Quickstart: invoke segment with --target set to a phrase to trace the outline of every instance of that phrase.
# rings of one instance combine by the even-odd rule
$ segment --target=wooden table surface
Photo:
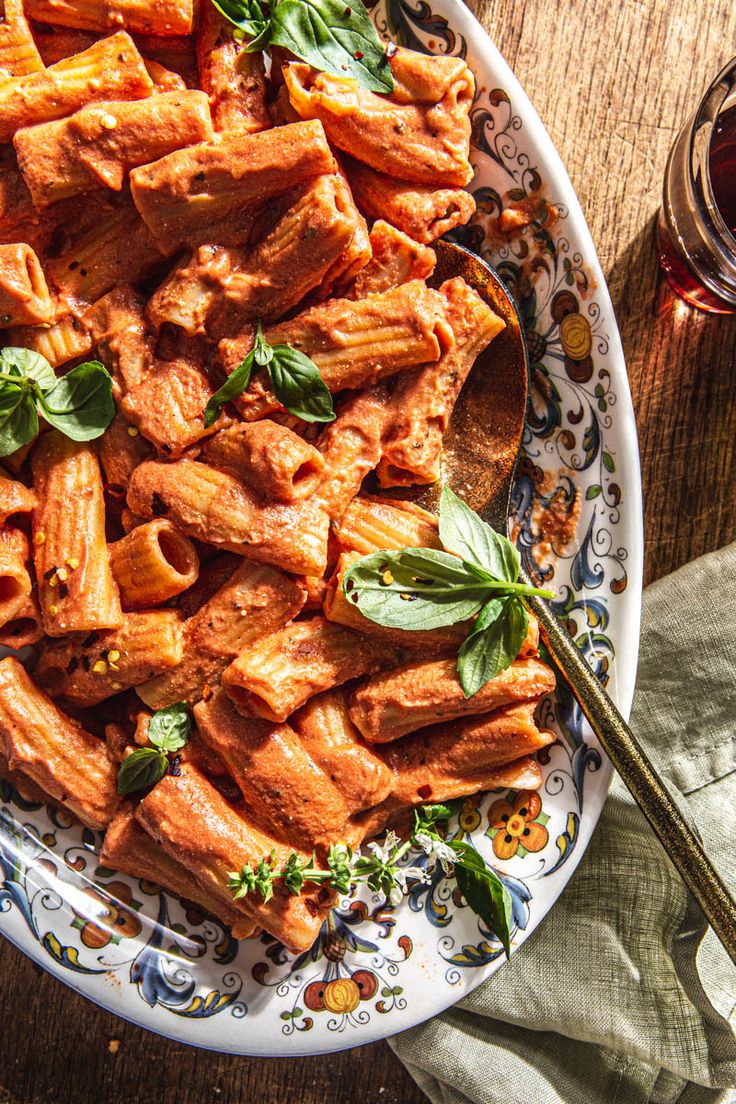
[[[644,488],[647,582],[736,537],[736,484],[732,477],[736,431],[736,318],[700,315],[678,303],[659,275],[653,245],[653,225],[666,159],[674,134],[714,74],[732,55],[736,38],[736,10],[732,0],[474,0],[470,3],[520,78],[556,144],[583,205],[611,291],[623,338],[639,428]],[[384,1043],[320,1059],[250,1060],[199,1052],[148,1034],[96,1008],[41,971],[6,942],[0,947],[0,1104],[124,1104],[146,1098],[147,1104],[230,1104],[418,1104],[425,1099]]]

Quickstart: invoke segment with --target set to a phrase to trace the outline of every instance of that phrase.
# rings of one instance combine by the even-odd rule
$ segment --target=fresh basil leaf
[[[433,629],[464,621],[480,611],[488,596],[486,587],[467,571],[457,558],[439,550],[425,549],[406,549],[398,551],[378,552],[362,557],[347,570],[342,587],[346,598],[368,619],[384,626],[409,630]]]
[[[148,729],[148,738],[153,745],[163,751],[169,753],[179,751],[186,743],[193,727],[187,704],[181,701],[158,710],[151,716]]]
[[[265,367],[273,361],[274,353],[274,348],[264,339],[261,321],[259,320],[257,325],[257,329],[253,351],[256,364],[261,367]]]
[[[228,402],[240,396],[247,388],[250,382],[255,355],[255,349],[253,349],[223,384],[212,396],[207,403],[204,414],[204,428],[210,428],[219,417],[223,406]]]
[[[46,392],[56,386],[57,378],[49,362],[39,353],[30,349],[19,347],[7,347],[0,351],[0,373],[4,372],[34,380],[39,386],[42,392]]]
[[[441,494],[439,514],[439,530],[441,542],[446,549],[456,553],[498,579],[509,582],[517,582],[520,570],[520,558],[517,549],[509,539],[498,533],[488,525],[460,498],[446,485]]]
[[[38,420],[34,396],[30,391],[23,387],[5,383],[0,390],[0,457],[8,456],[33,439],[38,432]]]
[[[271,10],[271,44],[283,47],[316,69],[342,77],[353,77],[361,87],[379,93],[391,93],[395,87],[386,51],[361,0],[292,0],[281,0]]]
[[[468,844],[460,841],[452,841],[450,845],[458,856],[454,869],[457,885],[470,908],[476,913],[501,942],[508,958],[510,955],[510,936],[512,920],[512,901],[509,891],[492,868],[488,867],[475,849]]]
[[[106,368],[99,361],[90,361],[79,365],[58,379],[54,387],[38,399],[40,411],[47,422],[75,441],[89,441],[100,437],[115,416],[115,408],[112,396],[112,380]]]
[[[275,395],[288,412],[310,423],[323,423],[335,421],[332,397],[322,378],[316,365],[301,352],[286,345],[277,345],[272,347],[273,355],[267,366]]]
[[[254,39],[258,39],[268,31],[269,21],[258,0],[212,0],[213,4],[221,14],[248,36]],[[259,48],[264,49],[268,43],[264,41]]]
[[[492,598],[486,602],[475,621],[470,631],[469,636],[482,632],[501,616],[505,607],[505,602],[503,598]]]
[[[459,679],[466,698],[473,696],[489,681],[510,665],[517,656],[526,636],[528,624],[528,615],[525,607],[519,599],[511,597],[499,602],[503,608],[499,612],[494,609],[490,612],[491,619],[485,628],[470,633],[459,650],[457,666]]]
[[[164,752],[152,748],[142,747],[133,752],[124,759],[119,768],[117,784],[117,792],[123,796],[154,785],[163,778],[169,768],[168,760]]]

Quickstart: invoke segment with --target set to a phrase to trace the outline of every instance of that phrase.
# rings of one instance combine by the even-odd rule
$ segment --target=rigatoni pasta
[[[103,742],[83,729],[81,725],[64,714],[36,687],[20,663],[13,656],[0,660],[0,751],[11,769],[19,770],[53,798],[61,801],[87,826],[101,831],[110,822],[118,806],[113,766],[107,756]]]
[[[222,430],[204,443],[200,456],[204,462],[243,478],[262,499],[290,503],[309,498],[319,486],[325,467],[323,455],[311,444],[286,427],[267,419],[252,423],[238,424]]]
[[[140,55],[128,34],[120,32],[94,44],[79,54],[63,60],[48,68],[13,77],[0,85],[0,142],[11,141],[16,131],[23,127],[61,118],[92,101],[138,99],[151,94],[153,85]]]
[[[156,0],[155,4],[144,0],[63,0],[26,0],[26,9],[30,18],[43,22],[102,33],[122,27],[129,31],[160,35],[189,34],[194,28],[195,0]]]
[[[197,44],[198,71],[201,87],[209,96],[215,130],[222,132],[237,130],[246,133],[252,133],[269,128],[272,124],[267,104],[267,87],[263,54],[247,52],[244,44],[235,41],[230,24],[211,3],[200,4]]]
[[[183,653],[181,662],[172,670],[137,687],[139,695],[145,703],[153,708],[167,706],[179,700],[194,703],[202,697],[206,687],[216,684],[225,669],[238,653],[281,627],[298,614],[304,603],[304,592],[296,583],[283,574],[268,567],[241,561],[236,567],[232,567],[217,589],[185,622],[183,633]]]
[[[123,690],[141,683],[178,664],[183,655],[182,624],[175,610],[149,610],[126,614],[120,628],[103,631],[93,631],[82,638],[66,638],[48,644],[33,673],[40,684],[53,698],[61,697],[72,706],[87,707],[95,705]]]
[[[138,209],[162,251],[170,253],[180,248],[206,244],[216,232],[219,245],[239,244],[256,218],[253,208],[313,177],[334,171],[335,163],[320,122],[299,122],[277,133],[272,130],[252,134],[228,133],[216,144],[203,143],[170,154],[149,165],[134,170],[130,175],[132,195]],[[222,225],[225,220],[230,220],[230,231]]]
[[[34,486],[39,502],[32,515],[34,556],[39,600],[43,614],[45,630],[49,636],[63,636],[70,632],[82,632],[123,626],[123,617],[119,593],[111,572],[105,530],[105,517],[102,484],[98,460],[91,446],[72,442],[57,430],[47,433],[34,451],[32,462]]]
[[[194,545],[166,519],[155,519],[134,529],[122,539],[109,546],[111,570],[119,588],[123,607],[128,610],[149,609],[160,605],[191,587],[197,579],[199,568],[199,559]]]
[[[398,657],[386,646],[378,646],[376,641],[320,617],[295,623],[261,640],[239,655],[224,671],[222,681],[224,688],[241,711],[273,721],[283,721],[314,695],[350,680],[391,665]]]
[[[207,97],[200,91],[173,91],[131,102],[101,102],[83,108],[66,118],[21,129],[14,135],[13,142],[19,165],[36,207],[42,209],[60,200],[106,187],[120,192],[131,168],[157,159],[174,150],[210,138],[213,132]]]
[[[0,70],[5,76],[18,77],[42,70],[44,65],[30,30],[24,11],[23,0],[4,0],[3,20],[0,26]]]
[[[40,262],[33,249],[24,243],[0,245],[0,328],[18,325],[35,325],[51,323],[55,309]]]

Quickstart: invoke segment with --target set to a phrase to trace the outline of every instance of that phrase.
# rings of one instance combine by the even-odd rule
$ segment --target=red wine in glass
[[[716,122],[711,140],[709,163],[711,182],[714,198],[723,219],[732,235],[736,238],[736,108],[730,108]],[[733,251],[736,252],[736,240]]]
[[[736,59],[732,60],[714,80],[695,114],[679,134],[671,151],[665,175],[664,196],[657,227],[657,242],[660,264],[675,292],[691,304],[708,312],[736,313]]]

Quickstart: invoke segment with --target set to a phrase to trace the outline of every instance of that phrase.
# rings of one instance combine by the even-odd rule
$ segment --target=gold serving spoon
[[[526,420],[529,371],[528,354],[519,315],[511,297],[496,273],[474,253],[449,242],[436,242],[438,264],[431,282],[436,286],[448,278],[463,277],[507,324],[505,329],[477,361],[463,389],[445,438],[446,482],[498,532],[509,532],[510,498]],[[706,854],[696,833],[679,810],[678,803],[568,633],[561,625],[546,600],[532,596],[526,601],[539,622],[545,643],[600,742],[732,960],[736,963],[736,904]],[[435,487],[420,491],[417,501],[436,512],[440,490]]]

